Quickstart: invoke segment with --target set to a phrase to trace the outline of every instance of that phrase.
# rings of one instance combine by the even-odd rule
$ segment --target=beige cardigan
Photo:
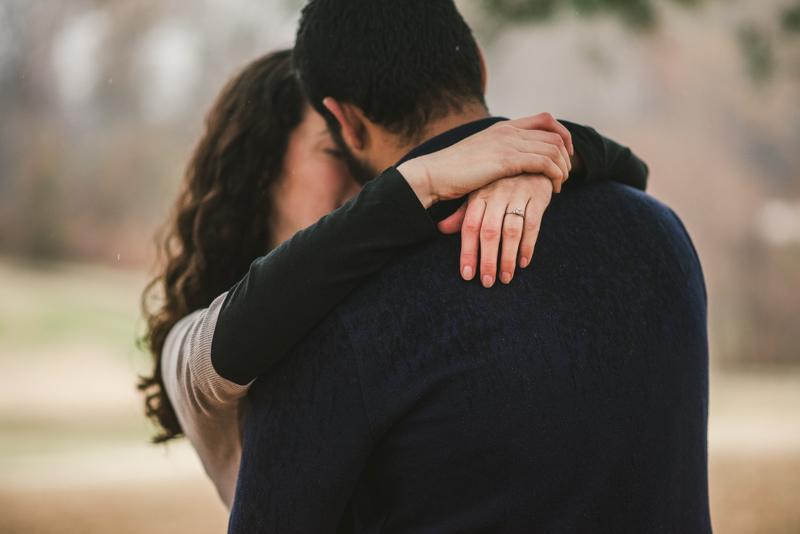
[[[162,354],[162,373],[166,391],[185,434],[196,450],[207,473],[215,485],[224,503],[230,509],[233,502],[241,457],[244,421],[249,404],[246,394],[252,383],[242,386],[229,381],[216,373],[211,362],[211,343],[220,308],[227,293],[217,298],[208,309],[199,310],[185,317],[174,326],[167,337]]]

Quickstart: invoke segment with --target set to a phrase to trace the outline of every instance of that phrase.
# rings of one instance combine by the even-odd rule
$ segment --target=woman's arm
[[[580,161],[580,165],[574,165],[567,182],[563,186],[570,188],[601,180],[611,180],[644,191],[647,185],[648,171],[647,165],[633,153],[630,149],[602,136],[592,128],[565,121],[560,121],[571,133],[576,155]]]
[[[399,250],[434,237],[437,231],[426,211],[405,179],[396,169],[390,168],[362,188],[358,195],[336,211],[296,234],[267,255],[254,261],[247,275],[228,292],[217,322],[211,349],[211,362],[219,375],[237,384],[247,384],[279,360],[331,310],[363,280],[386,264]]]
[[[425,210],[434,202],[458,198],[497,179],[528,173],[547,175],[557,189],[569,172],[570,133],[547,113],[512,121],[503,121],[443,150],[405,162],[399,169],[390,168],[363,187],[360,193],[341,208],[289,239],[271,253],[255,261],[246,276],[230,290],[221,309],[212,344],[211,361],[219,375],[237,384],[247,384],[275,363],[320,320],[369,275],[377,271],[402,249],[433,237],[438,231]]]
[[[164,386],[184,433],[195,448],[207,473],[214,483],[221,498],[228,508],[232,507],[241,456],[244,418],[249,404],[246,395],[249,385],[235,384],[219,376],[210,364],[211,342],[220,307],[226,297],[224,293],[206,309],[196,311],[179,321],[171,330],[165,342],[162,352],[162,369]]]
[[[256,260],[245,277],[228,292],[217,298],[208,309],[198,311],[181,320],[170,332],[162,353],[162,372],[166,390],[184,433],[196,449],[205,469],[228,508],[232,505],[241,454],[242,418],[249,405],[246,394],[252,380],[277,361],[366,276],[380,269],[398,250],[436,236],[435,226],[409,184],[396,169],[390,168],[365,186],[357,196],[340,209],[292,237],[267,255]]]
[[[357,197],[341,208],[295,236],[268,255],[255,261],[246,276],[227,293],[216,299],[209,309],[195,312],[173,327],[164,348],[162,367],[166,389],[184,431],[198,451],[207,471],[217,486],[224,501],[229,505],[233,494],[241,449],[241,421],[247,407],[246,393],[252,380],[276,362],[343,298],[365,278],[379,269],[400,250],[436,235],[436,229],[424,208],[419,194],[400,172],[392,167],[364,187]],[[609,177],[608,169],[597,169],[595,165],[618,162],[619,158],[604,156],[617,145],[582,127],[568,124],[576,142],[576,152],[584,161],[585,173],[574,169],[567,184]],[[491,170],[484,168],[479,172],[497,174],[496,179],[512,172],[539,172],[548,169],[555,188],[558,166],[535,158],[524,163],[514,162],[517,167]],[[477,176],[474,165],[471,169],[473,177]]]
[[[359,195],[337,211],[297,234],[270,254],[255,261],[246,277],[230,290],[221,309],[212,343],[211,362],[219,375],[237,384],[247,384],[275,363],[343,298],[368,276],[379,269],[401,249],[435,236],[436,230],[414,190],[396,169],[390,168],[363,188]],[[567,123],[577,143],[576,151],[583,161],[584,173],[569,178],[585,182],[603,178],[618,179],[641,184],[646,183],[646,166],[626,149],[604,138],[589,128]],[[498,177],[517,175],[504,169],[495,171]],[[431,172],[445,173],[446,166],[440,166]],[[520,166],[520,172],[542,172]],[[446,194],[438,193],[437,198],[449,198]]]

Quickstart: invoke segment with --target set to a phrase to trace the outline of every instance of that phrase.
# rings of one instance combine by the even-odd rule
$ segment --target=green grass
[[[35,455],[47,455],[107,446],[123,445],[132,443],[146,444],[152,434],[150,423],[143,417],[120,416],[116,417],[102,416],[101,417],[69,419],[0,419],[0,473],[2,473],[4,464],[13,463],[17,458]]]
[[[0,258],[0,356],[30,349],[44,349],[67,345],[84,345],[99,346],[117,354],[128,355],[136,351],[135,340],[142,333],[143,325],[139,310],[139,298],[147,277],[139,272],[116,270],[104,267],[69,264],[39,265]]]
[[[35,404],[28,405],[18,397],[0,395],[0,475],[23,458],[49,456],[96,448],[135,444],[146,447],[152,432],[152,426],[143,415],[138,401],[134,405],[122,404],[113,393],[109,399],[98,393],[96,405],[66,397],[78,397],[96,382],[101,389],[111,381],[133,394],[138,374],[149,369],[149,357],[137,348],[136,341],[144,327],[139,308],[140,295],[147,281],[146,273],[100,266],[63,263],[43,264],[0,257],[0,388],[17,387],[21,381],[36,380],[39,372],[62,386],[53,390],[36,383],[24,388]],[[130,377],[130,382],[120,381],[120,374]],[[11,405],[3,405],[4,397]]]

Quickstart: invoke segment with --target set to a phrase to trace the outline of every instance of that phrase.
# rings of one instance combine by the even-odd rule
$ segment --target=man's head
[[[311,104],[325,117],[334,133],[343,137],[348,147],[354,149],[348,134],[359,135],[362,121],[380,128],[395,138],[396,143],[412,146],[423,140],[428,125],[467,108],[485,109],[484,98],[485,75],[481,54],[469,28],[451,0],[311,0],[303,10],[294,55],[295,67]],[[346,123],[355,121],[354,131],[350,132]]]

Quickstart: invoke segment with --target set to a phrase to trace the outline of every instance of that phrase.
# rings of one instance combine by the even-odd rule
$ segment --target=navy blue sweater
[[[458,265],[460,236],[441,236],[405,251],[354,291],[280,362],[253,385],[238,487],[230,523],[230,532],[459,532],[609,532],[710,532],[706,467],[706,439],[708,374],[705,289],[699,262],[681,222],[667,207],[625,185],[603,182],[555,195],[545,215],[531,266],[518,272],[511,284],[486,290],[476,281],[464,282],[445,267]],[[416,153],[440,149],[467,132],[458,129],[423,145]],[[433,216],[442,219],[455,206],[442,203]]]

